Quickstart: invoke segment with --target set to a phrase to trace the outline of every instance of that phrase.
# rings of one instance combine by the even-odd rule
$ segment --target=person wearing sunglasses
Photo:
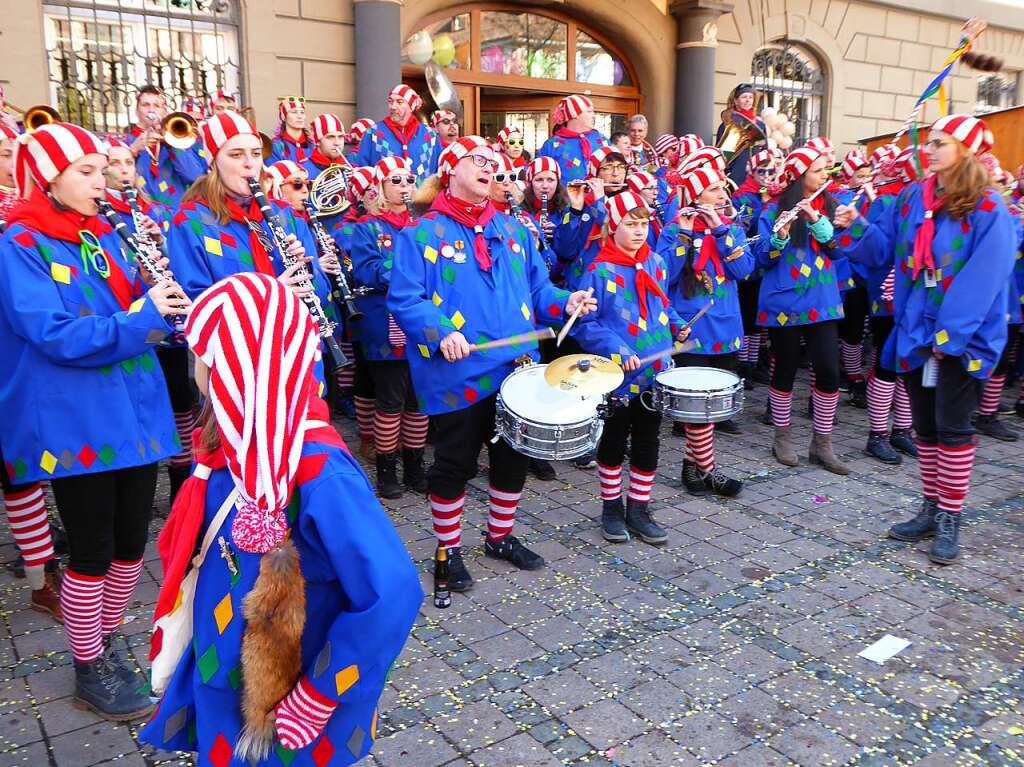
[[[527,228],[535,239],[540,236],[531,220],[525,214],[520,218],[518,214],[522,213],[521,202],[521,193],[518,182],[520,177],[520,171],[514,165],[511,159],[499,151],[495,155],[496,169],[491,178],[489,197],[496,209],[505,214],[514,218]]]
[[[404,84],[399,84],[392,89],[388,96],[387,103],[388,114],[363,135],[353,163],[360,166],[374,167],[383,158],[393,156],[408,160],[418,184],[437,172],[438,159],[443,148],[440,137],[434,130],[421,123],[415,114],[423,105],[422,99],[414,89]]]
[[[441,109],[435,111],[431,117],[431,122],[432,126],[437,133],[443,147],[447,147],[451,142],[458,138],[460,128],[457,115],[449,110]]]
[[[592,154],[606,144],[606,138],[594,128],[596,117],[593,104],[586,96],[576,94],[563,98],[552,113],[552,121],[558,128],[553,135],[548,138],[537,154],[538,157],[551,157],[559,164],[563,181],[567,186],[570,182],[584,180],[587,176],[588,162]]]
[[[285,160],[289,160],[302,164],[306,163],[317,145],[307,128],[307,120],[305,98],[300,96],[287,96],[279,101],[278,108],[279,121],[273,137],[271,154],[267,161],[271,163]]]
[[[523,354],[538,359],[536,342],[473,351],[469,344],[533,332],[538,324],[557,326],[578,307],[583,315],[597,306],[595,299],[555,288],[549,281],[547,268],[527,231],[492,205],[487,197],[496,165],[493,150],[483,137],[467,136],[454,141],[440,157],[438,194],[430,201],[430,210],[399,234],[387,300],[388,308],[407,337],[406,349],[415,389],[434,431],[434,462],[426,474],[435,534],[440,544],[448,548],[450,590],[460,592],[474,584],[461,555],[461,523],[467,482],[476,475],[480,448],[486,445],[490,454],[489,509],[484,556],[510,562],[519,569],[538,569],[545,561],[511,534],[529,460],[502,440],[494,442],[496,397],[503,381]]]
[[[177,435],[164,376],[153,350],[174,329],[174,317],[187,314],[192,304],[173,278],[159,282],[123,253],[120,241],[97,211],[106,190],[107,145],[92,133],[69,123],[52,123],[19,137],[14,168],[19,194],[26,199],[11,214],[0,247],[0,354],[17,374],[9,377],[0,395],[5,417],[0,425],[0,442],[14,482],[49,481],[68,538],[69,564],[61,585],[61,611],[74,665],[75,703],[111,720],[126,721],[144,716],[153,708],[145,691],[147,678],[126,660],[124,642],[115,638],[141,573],[160,461],[178,453]]]
[[[526,166],[529,161],[529,157],[525,150],[525,141],[524,136],[520,128],[516,126],[505,126],[497,133],[498,150],[512,161],[513,167],[520,168]]]
[[[310,183],[309,176],[306,169],[294,161],[277,161],[264,169],[265,179],[270,182],[269,196],[286,204],[297,218],[301,218],[304,222],[308,220],[304,204],[309,197]]]
[[[425,494],[427,487],[423,460],[428,424],[427,416],[419,412],[419,404],[409,369],[406,336],[387,308],[387,296],[392,277],[396,244],[401,232],[414,223],[406,203],[416,192],[416,180],[408,161],[394,156],[379,160],[374,169],[374,184],[378,191],[378,204],[373,211],[355,225],[350,251],[354,282],[369,292],[356,299],[358,307],[365,314],[358,324],[359,342],[371,380],[374,399],[372,438],[374,443],[378,493],[384,498],[393,499],[401,497],[404,487],[416,494]],[[403,468],[402,483],[398,478],[399,457]]]

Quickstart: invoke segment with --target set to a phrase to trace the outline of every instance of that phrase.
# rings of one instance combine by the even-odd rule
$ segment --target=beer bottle
[[[435,555],[434,582],[434,607],[441,609],[448,608],[451,604],[451,596],[448,583],[449,573],[448,559],[447,554],[446,547],[442,545],[438,545]]]

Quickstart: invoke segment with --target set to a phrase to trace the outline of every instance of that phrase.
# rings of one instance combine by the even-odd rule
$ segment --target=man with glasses
[[[552,114],[553,121],[559,128],[544,144],[538,153],[538,157],[550,157],[559,163],[563,182],[568,185],[572,182],[584,180],[588,174],[588,163],[592,154],[607,143],[605,137],[594,128],[596,118],[593,104],[587,97],[580,95],[573,95],[563,98]]]
[[[524,148],[525,142],[523,134],[520,128],[516,126],[505,126],[499,132],[497,138],[500,152],[510,159],[515,168],[525,167],[530,162]]]
[[[423,106],[422,98],[411,88],[403,83],[394,87],[387,98],[388,115],[366,132],[362,139],[353,164],[359,166],[375,166],[383,158],[393,156],[408,160],[419,184],[437,171],[439,157],[443,149],[441,140],[435,131],[419,122],[415,113]]]
[[[441,109],[434,112],[431,119],[432,125],[440,140],[443,148],[446,147],[459,137],[459,125],[457,116],[453,111]]]
[[[279,101],[279,124],[272,143],[272,150],[268,163],[289,160],[304,165],[313,151],[315,144],[306,127],[306,119],[305,98],[300,96],[288,96]]]
[[[537,344],[532,342],[474,352],[469,345],[533,331],[537,324],[557,326],[580,305],[584,315],[597,305],[581,292],[570,294],[551,285],[545,264],[528,232],[512,218],[497,211],[487,198],[497,163],[486,140],[476,135],[457,139],[440,156],[439,191],[427,212],[398,235],[387,305],[406,336],[409,364],[422,411],[432,417],[434,462],[426,474],[435,535],[448,550],[450,590],[466,591],[474,584],[461,555],[461,523],[467,482],[476,475],[479,449],[486,444],[490,454],[489,514],[484,549],[485,556],[505,560],[522,569],[542,568],[545,561],[510,534],[527,472],[528,459],[502,440],[494,441],[495,403],[501,384],[524,354],[537,361]]]
[[[643,114],[634,114],[627,123],[627,131],[630,141],[630,153],[626,158],[628,163],[632,166],[642,170],[653,170],[657,166],[658,154],[655,149],[646,140],[648,132],[648,120]]]

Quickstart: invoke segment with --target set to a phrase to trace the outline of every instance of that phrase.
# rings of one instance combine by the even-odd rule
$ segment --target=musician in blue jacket
[[[312,122],[310,128],[310,133],[314,143],[314,148],[304,165],[308,173],[311,183],[315,183],[319,175],[324,171],[334,166],[340,166],[350,174],[352,167],[345,155],[345,131],[344,124],[338,116],[330,113],[324,113],[316,117]]]
[[[588,166],[592,154],[608,143],[606,138],[594,128],[595,118],[593,103],[585,96],[577,94],[563,98],[553,113],[552,118],[555,125],[560,126],[551,137],[547,139],[538,152],[537,157],[551,157],[560,165],[562,182],[568,186],[573,182],[585,180],[588,176]],[[619,154],[625,166],[626,159]]]
[[[15,158],[17,186],[26,200],[11,214],[0,249],[0,354],[11,372],[0,388],[0,402],[6,415],[0,426],[0,443],[15,483],[49,480],[68,539],[70,559],[61,588],[61,612],[75,667],[75,703],[111,720],[124,721],[144,716],[151,709],[143,677],[111,644],[140,576],[159,463],[180,450],[164,378],[153,350],[172,330],[172,317],[185,314],[191,304],[178,285],[170,280],[157,283],[124,256],[117,237],[96,212],[105,192],[106,144],[81,127],[56,122],[19,136]]]
[[[307,129],[307,118],[304,98],[299,96],[289,96],[279,100],[278,111],[279,123],[272,142],[271,156],[266,161],[270,163],[287,160],[302,164],[306,163],[315,150],[316,143]]]
[[[404,84],[399,84],[393,88],[387,99],[388,115],[365,132],[352,164],[360,166],[375,166],[383,157],[394,156],[408,160],[419,183],[437,172],[439,157],[443,148],[438,134],[420,122],[415,113],[422,107],[422,99],[412,88]]]
[[[497,212],[487,198],[496,165],[491,147],[479,136],[457,138],[442,154],[439,177],[440,191],[427,212],[399,234],[387,304],[405,335],[413,381],[422,411],[432,416],[434,459],[427,476],[435,533],[440,543],[449,547],[450,589],[462,592],[473,585],[461,555],[461,524],[466,482],[476,475],[479,450],[486,443],[490,453],[490,508],[484,555],[505,560],[522,569],[537,569],[545,561],[510,534],[529,461],[502,440],[493,444],[496,393],[520,356],[538,357],[535,341],[472,352],[469,345],[534,331],[537,324],[558,325],[581,304],[583,313],[595,305],[593,300],[555,288],[528,231],[506,215]]]
[[[983,384],[993,373],[1007,339],[1007,290],[1018,244],[1018,232],[1000,194],[990,186],[988,173],[976,156],[990,150],[994,141],[983,121],[969,115],[949,115],[933,123],[924,146],[932,176],[921,183],[907,186],[897,198],[893,215],[868,225],[869,239],[881,245],[858,251],[857,258],[876,264],[895,259],[894,292],[894,326],[883,351],[883,363],[901,372],[910,396],[924,499],[921,510],[912,520],[892,526],[889,535],[900,540],[916,541],[935,536],[928,556],[935,562],[948,565],[959,557],[959,528],[975,451],[971,417],[979,402]],[[837,219],[846,224],[859,214],[854,208],[838,210]]]

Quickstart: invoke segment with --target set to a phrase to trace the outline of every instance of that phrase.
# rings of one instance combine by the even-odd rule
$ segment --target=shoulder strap
[[[202,565],[209,549],[220,530],[226,517],[240,494],[236,486],[228,495],[218,510],[205,534],[199,551],[192,561],[193,566],[197,568]],[[208,467],[198,465],[194,474],[200,475],[204,468],[208,477],[210,471]]]

